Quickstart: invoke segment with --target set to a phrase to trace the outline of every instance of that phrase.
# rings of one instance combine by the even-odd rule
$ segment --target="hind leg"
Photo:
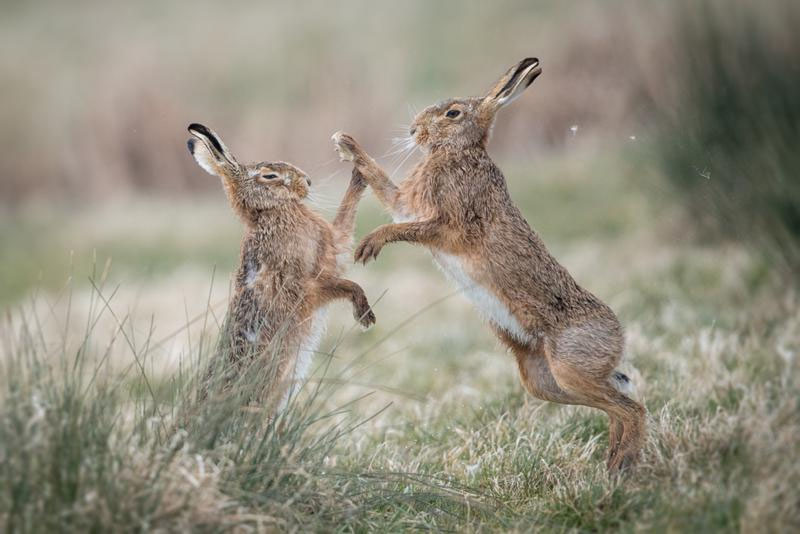
[[[572,360],[556,353],[548,358],[554,378],[561,388],[579,398],[581,404],[601,409],[609,415],[609,450],[607,464],[609,471],[615,472],[628,467],[635,463],[644,438],[644,406],[617,390],[606,377],[598,376],[589,371],[583,366],[574,364]]]
[[[580,399],[579,403],[603,410],[609,415],[609,451],[607,464],[610,471],[617,471],[633,464],[637,458],[644,438],[645,409],[642,405],[620,391],[612,382],[612,374],[622,352],[622,339],[618,331],[609,328],[604,324],[590,324],[575,328],[571,328],[563,332],[555,339],[550,339],[545,345],[546,358],[554,378],[559,387]]]
[[[554,376],[544,355],[533,353],[529,351],[522,352],[514,351],[520,372],[521,381],[528,392],[535,397],[557,403],[576,405],[586,405],[603,409],[607,413],[609,420],[607,466],[610,471],[622,469],[635,462],[637,448],[631,445],[636,441],[633,434],[629,434],[625,440],[626,446],[622,447],[625,434],[625,426],[623,422],[623,418],[618,415],[618,410],[606,408],[604,404],[596,402],[582,394],[560,386]],[[618,456],[623,453],[622,459]]]
[[[617,459],[620,451],[627,450],[622,448],[625,426],[618,410],[605,408],[603,403],[596,402],[582,393],[560,385],[550,368],[545,355],[528,352],[522,355],[515,352],[523,384],[528,392],[538,398],[563,404],[580,405],[586,405],[602,409],[607,413],[609,419],[608,442],[608,449],[606,463],[609,470],[626,467]],[[627,464],[632,463],[635,458],[635,454],[633,454],[623,463]]]
[[[622,420],[609,414],[610,421],[609,438],[609,448],[607,462],[609,469],[612,465],[612,461],[618,453],[621,444],[624,431]],[[630,380],[625,374],[618,371],[613,371],[610,381],[613,387],[624,395],[630,396],[631,386]]]
[[[643,405],[619,392],[619,398],[614,401],[627,415],[619,418],[622,430],[617,448],[609,453],[607,464],[609,471],[614,472],[624,471],[631,467],[638,461],[641,449],[644,443],[645,431],[645,410]]]
[[[550,369],[545,353],[543,343],[540,342],[532,345],[523,345],[500,329],[494,328],[496,334],[511,350],[517,361],[522,384],[532,396],[545,400],[562,404],[581,405],[586,404],[584,398],[560,387]],[[623,431],[622,421],[615,415],[609,411],[609,439],[607,465],[611,466],[611,461],[618,451]]]
[[[609,443],[606,462],[609,469],[611,468],[612,463],[612,459],[614,459],[618,453],[624,428],[622,422],[622,420],[610,413],[608,414],[609,420],[609,437],[608,439]]]
[[[523,344],[503,330],[495,325],[491,325],[496,335],[514,354],[519,370],[521,383],[528,393],[535,397],[540,399],[563,404],[576,404],[577,399],[559,387],[550,371],[549,366],[545,357],[541,340],[537,340],[529,344]]]
[[[528,393],[537,398],[562,404],[580,404],[580,399],[559,386],[551,372],[547,361],[543,353],[530,350],[512,349],[517,361],[521,381]]]
[[[522,344],[502,330],[493,327],[496,334],[511,350],[517,361],[522,384],[531,395],[537,398],[563,404],[584,405],[601,409],[609,416],[609,439],[607,466],[611,472],[623,469],[634,463],[640,449],[644,431],[644,407],[617,390],[608,378],[619,358],[613,355],[606,358],[560,357],[552,343],[539,342],[529,345]]]

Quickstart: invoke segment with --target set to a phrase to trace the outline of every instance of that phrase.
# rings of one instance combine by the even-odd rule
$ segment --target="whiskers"
[[[315,208],[321,211],[326,212],[336,211],[339,207],[340,199],[335,197],[330,191],[326,191],[328,185],[333,182],[334,183],[338,182],[338,177],[346,172],[348,169],[339,169],[323,177],[313,179],[314,186],[309,190],[306,201]]]
[[[398,171],[406,162],[415,151],[417,146],[414,140],[409,134],[409,125],[400,125],[393,130],[397,135],[391,139],[391,144],[390,149],[381,157],[390,159],[390,165],[397,165],[389,177],[393,178]]]
[[[328,195],[322,194],[318,191],[310,191],[306,197],[306,201],[317,210],[323,212],[332,212],[337,210],[339,206],[339,201]]]
[[[396,165],[389,178],[393,178],[399,170],[415,152],[418,147],[412,137],[407,133],[409,129],[405,128],[403,136],[393,138],[392,143],[392,147],[385,157],[391,158],[391,164]]]
[[[318,164],[309,169],[310,174],[314,174],[318,171],[327,167],[329,167],[339,162],[339,157],[333,157],[325,161]]]
[[[419,147],[413,137],[409,135],[410,124],[397,125],[392,131],[393,136],[390,140],[390,148],[377,159],[387,160],[386,168],[394,168],[388,177],[393,178],[407,162]],[[337,195],[333,196],[333,187],[327,187],[330,182],[334,182],[338,185],[346,183],[341,178],[342,173],[349,173],[352,166],[346,165],[341,167],[322,178],[313,178],[314,187],[309,192],[306,199],[309,204],[321,211],[334,211],[338,209],[340,200]],[[333,158],[314,166],[311,172],[326,168],[330,165],[338,165],[339,159]],[[408,104],[409,113],[412,117],[416,115],[416,111],[411,104]]]
[[[407,148],[407,153],[397,165],[390,175],[390,178],[393,178],[400,169],[406,162],[416,151],[419,147],[412,141],[410,147]]]

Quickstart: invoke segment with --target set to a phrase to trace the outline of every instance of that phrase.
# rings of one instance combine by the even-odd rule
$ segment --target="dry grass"
[[[613,305],[628,329],[628,367],[649,410],[649,436],[642,464],[624,481],[609,480],[604,470],[605,417],[590,409],[550,405],[524,395],[513,365],[463,298],[452,294],[422,250],[400,245],[388,248],[374,266],[353,268],[352,275],[377,302],[378,325],[365,335],[354,329],[348,308],[337,303],[315,373],[281,431],[235,399],[195,404],[190,371],[213,343],[220,307],[207,314],[207,303],[226,299],[227,275],[223,268],[211,283],[213,258],[184,249],[189,265],[160,271],[144,270],[132,254],[113,268],[101,288],[116,319],[77,272],[70,293],[42,289],[35,303],[13,306],[2,337],[3,382],[0,409],[0,476],[8,482],[0,494],[0,518],[8,530],[45,530],[50,527],[146,530],[400,530],[421,528],[466,531],[594,530],[787,531],[798,527],[800,416],[797,355],[800,348],[798,294],[776,287],[760,260],[735,247],[704,248],[670,236],[671,210],[652,211],[634,182],[642,171],[624,157],[588,149],[538,164],[531,174],[509,173],[512,190],[528,218],[579,280]],[[203,242],[204,227],[154,218],[144,227],[133,217],[96,236],[82,231],[71,238],[98,247],[99,258],[118,243],[147,244],[149,234],[171,242],[179,230],[187,243]],[[220,194],[203,217],[218,217],[219,242],[235,249],[237,228]],[[361,216],[362,232],[382,218],[370,200]],[[173,206],[172,218],[191,220],[192,207]],[[85,326],[100,315],[87,344]],[[258,385],[242,380],[241,391]],[[92,387],[85,381],[97,370]]]
[[[668,109],[673,71],[662,67],[670,30],[660,16],[674,4],[576,2],[567,7],[519,0],[473,4],[417,1],[376,9],[366,0],[333,6],[321,1],[299,12],[290,2],[164,4],[148,1],[122,7],[109,4],[11,3],[0,21],[1,121],[15,126],[0,133],[7,157],[0,160],[2,200],[15,208],[0,211],[0,531],[397,531],[417,529],[464,531],[800,531],[800,293],[781,284],[763,256],[738,244],[699,244],[679,205],[665,203],[664,177],[650,160],[657,149],[653,130],[642,123],[655,105]],[[345,127],[367,140],[375,155],[389,149],[392,126],[409,120],[403,104],[421,107],[444,96],[477,92],[507,65],[532,52],[542,57],[546,74],[499,124],[490,150],[507,175],[514,199],[560,261],[619,314],[627,330],[627,368],[649,410],[647,443],[639,469],[623,480],[609,479],[604,469],[606,417],[588,408],[548,405],[523,393],[514,365],[462,295],[454,294],[423,250],[406,245],[387,246],[376,263],[350,271],[374,302],[379,323],[366,334],[354,327],[349,307],[336,302],[314,374],[281,420],[271,420],[248,400],[263,384],[257,374],[243,373],[234,386],[198,402],[195,378],[213,349],[224,313],[241,230],[213,180],[201,178],[184,149],[186,123],[203,119],[223,133],[244,159],[280,158],[295,162],[312,175],[318,205],[331,212],[347,177],[333,157],[327,133]],[[386,219],[371,198],[359,213],[359,236]],[[186,196],[195,187],[207,195]]]

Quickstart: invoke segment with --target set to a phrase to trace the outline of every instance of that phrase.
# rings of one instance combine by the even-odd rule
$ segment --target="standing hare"
[[[498,338],[514,352],[523,384],[531,395],[553,402],[591,406],[607,412],[609,419],[609,445],[607,465],[612,473],[630,465],[636,460],[644,438],[645,408],[627,394],[631,386],[628,377],[615,370],[624,349],[623,330],[611,308],[576,283],[567,270],[554,259],[511,200],[503,174],[488,155],[486,148],[497,112],[520,95],[541,72],[537,58],[526,58],[506,72],[484,97],[447,99],[422,111],[414,119],[409,134],[426,155],[399,188],[351,136],[338,131],[332,138],[342,159],[352,162],[396,222],[381,226],[365,237],[356,249],[355,259],[364,263],[376,257],[385,244],[400,241],[427,245],[440,269],[460,287],[490,323]]]
[[[362,288],[352,281],[342,278],[343,265],[353,234],[356,206],[367,185],[358,173],[354,174],[332,225],[302,203],[309,191],[310,181],[306,174],[291,164],[279,162],[240,163],[211,129],[199,124],[191,124],[188,129],[192,137],[187,141],[189,151],[200,166],[209,173],[220,177],[232,207],[247,227],[241,245],[240,263],[235,275],[234,290],[228,311],[229,356],[238,365],[246,355],[269,359],[276,385],[269,387],[265,397],[284,406],[297,384],[305,376],[325,326],[325,306],[334,299],[349,299],[352,303],[355,317],[366,329],[376,321]]]

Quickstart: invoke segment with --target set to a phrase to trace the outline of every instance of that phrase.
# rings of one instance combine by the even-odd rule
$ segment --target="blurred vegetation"
[[[624,11],[634,11],[630,0],[599,4],[591,0],[556,5],[543,0],[501,0],[493,3],[413,0],[397,4],[353,0],[342,4],[313,0],[300,9],[295,2],[243,0],[229,6],[214,1],[113,3],[91,0],[70,4],[53,0],[42,0],[5,6],[0,24],[0,123],[11,126],[0,131],[0,144],[16,157],[0,159],[0,209],[11,209],[29,201],[86,203],[143,191],[176,196],[199,190],[216,190],[216,182],[199,172],[185,150],[186,125],[197,120],[215,127],[243,160],[290,160],[318,179],[331,173],[334,159],[329,136],[341,128],[370,141],[368,147],[377,157],[389,151],[392,137],[407,131],[413,112],[442,98],[482,93],[510,65],[531,54],[541,56],[546,74],[532,91],[503,116],[504,127],[493,141],[493,152],[529,162],[543,147],[564,147],[573,124],[580,124],[581,133],[626,131],[634,92],[631,39],[640,32]]]
[[[54,206],[47,209],[30,209],[0,216],[0,250],[4,251],[0,269],[0,305],[17,302],[35,289],[58,292],[72,275],[83,285],[92,265],[111,262],[115,278],[142,283],[157,280],[187,266],[195,267],[209,274],[215,268],[222,273],[230,272],[237,264],[242,225],[229,207],[221,190],[215,195],[193,195],[191,199],[171,200],[138,197],[134,200],[114,200],[76,213],[75,208]],[[629,188],[634,170],[620,154],[583,151],[566,162],[561,158],[542,158],[530,168],[511,166],[506,171],[512,193],[535,227],[558,254],[567,243],[588,240],[598,244],[620,237],[643,216],[642,191]],[[386,249],[387,263],[379,262],[369,268],[389,277],[399,261],[425,270],[431,266],[425,251],[409,254],[410,245]],[[384,211],[369,195],[359,206],[357,235],[364,235],[387,220]],[[338,202],[338,193],[332,193],[332,198],[310,204],[330,218],[333,205]]]
[[[798,10],[787,0],[713,2],[615,0],[379,3],[260,1],[169,3],[40,0],[3,2],[0,32],[0,143],[8,157],[0,158],[0,484],[0,531],[405,531],[797,531],[800,525],[797,488],[800,484],[800,308],[797,290],[776,282],[765,252],[791,273],[798,248],[797,176]],[[474,309],[443,280],[423,248],[400,244],[386,248],[377,262],[349,270],[375,305],[378,322],[368,333],[354,332],[351,310],[335,302],[314,375],[282,421],[270,421],[261,408],[246,402],[263,382],[246,375],[212,402],[197,402],[194,379],[223,325],[230,272],[236,261],[242,227],[224,200],[218,181],[198,170],[185,151],[185,124],[199,119],[215,127],[242,159],[287,159],[314,177],[313,205],[330,216],[347,179],[329,144],[332,130],[349,129],[398,180],[404,168],[384,155],[415,109],[449,96],[481,93],[506,66],[531,53],[541,57],[545,75],[499,119],[490,148],[522,213],[575,278],[615,309],[627,329],[626,367],[649,411],[648,439],[641,467],[623,482],[607,478],[602,462],[608,431],[603,413],[539,402],[521,389],[513,357],[505,355]],[[370,193],[359,211],[357,238],[389,219]]]
[[[685,3],[675,11],[671,36],[674,52],[672,67],[675,74],[673,106],[660,106],[658,116],[662,137],[659,147],[665,176],[703,235],[744,241],[775,259],[775,265],[795,279],[800,268],[800,94],[800,4],[787,0],[767,2],[770,8],[737,2],[704,3],[699,10],[696,3]]]

